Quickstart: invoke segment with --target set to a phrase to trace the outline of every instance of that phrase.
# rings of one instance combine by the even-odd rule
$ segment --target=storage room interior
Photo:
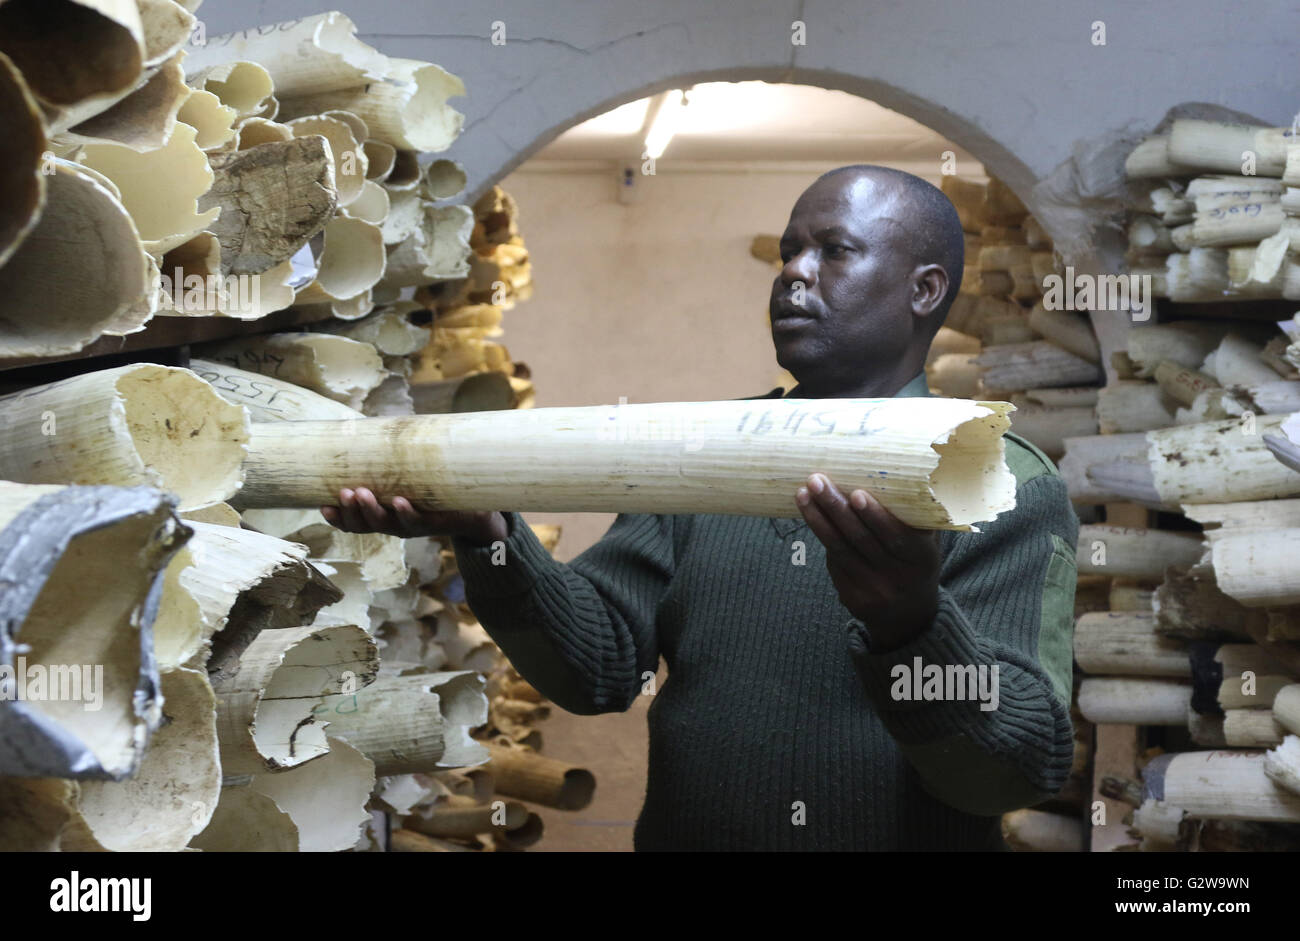
[[[481,624],[473,572],[447,535],[350,530],[322,512],[343,485],[426,499],[420,510],[516,509],[558,572],[601,541],[619,513],[731,513],[728,493],[646,510],[627,493],[687,474],[646,441],[639,485],[601,432],[639,405],[671,423],[682,403],[736,404],[796,384],[774,354],[768,295],[788,272],[778,243],[799,197],[828,170],[862,163],[901,170],[938,187],[955,208],[965,249],[960,289],[924,360],[929,396],[956,404],[1011,402],[1005,422],[1061,479],[1078,522],[1069,619],[1069,754],[1050,796],[996,812],[1001,840],[1015,852],[1247,852],[1300,850],[1300,314],[1300,151],[1293,80],[1282,73],[1295,14],[1266,6],[1245,20],[1211,2],[1099,3],[1085,15],[1064,5],[794,2],[496,4],[261,0],[0,0],[0,158],[0,556],[0,851],[630,852],[647,789],[650,707],[672,678],[663,658],[625,707],[584,715],[554,703],[503,652],[527,625]],[[776,472],[758,455],[744,486],[773,499]]]

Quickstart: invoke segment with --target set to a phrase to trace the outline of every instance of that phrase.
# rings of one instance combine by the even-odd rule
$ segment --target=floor
[[[565,811],[539,807],[533,808],[542,816],[545,829],[543,837],[530,851],[584,851],[631,852],[634,825],[644,799],[646,775],[647,739],[646,716],[651,697],[643,696],[627,712],[588,716],[573,715],[553,706],[550,717],[538,726],[543,738],[542,751],[545,755],[589,769],[596,777],[596,789],[591,805],[580,811]]]

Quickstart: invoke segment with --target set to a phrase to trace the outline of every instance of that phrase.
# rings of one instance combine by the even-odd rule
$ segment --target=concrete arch
[[[1032,172],[1009,147],[991,137],[975,124],[932,102],[922,100],[882,81],[844,73],[823,70],[746,68],[742,69],[714,69],[686,75],[672,75],[604,97],[598,103],[586,107],[562,123],[539,130],[536,137],[522,148],[491,176],[471,183],[475,195],[505,176],[571,127],[627,103],[671,89],[709,82],[737,82],[755,80],[777,83],[809,85],[849,93],[889,108],[926,126],[959,145],[980,160],[987,171],[1005,181],[1015,179],[1031,186],[1035,179]]]

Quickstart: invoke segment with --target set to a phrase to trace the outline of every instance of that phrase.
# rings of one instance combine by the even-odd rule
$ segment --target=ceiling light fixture
[[[680,124],[686,102],[685,93],[678,88],[655,96],[647,118],[647,129],[644,140],[645,148],[645,156],[651,159],[658,159],[664,152]]]

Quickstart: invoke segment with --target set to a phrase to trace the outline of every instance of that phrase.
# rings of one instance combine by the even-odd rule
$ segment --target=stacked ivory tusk
[[[367,828],[357,847],[398,851],[521,849],[541,838],[541,816],[512,802],[516,799],[559,810],[580,810],[590,800],[595,781],[588,772],[536,754],[542,743],[537,725],[550,711],[539,693],[517,675],[468,609],[450,545],[430,537],[403,539],[378,534],[352,535],[330,527],[316,509],[246,509],[243,523],[306,549],[311,564],[325,572],[344,597],[315,612],[315,624],[362,623],[379,649],[378,676],[362,688],[320,696],[311,713],[325,723],[330,742],[344,741],[368,762],[373,780],[369,809],[393,817],[393,838],[386,844],[381,828]],[[210,849],[271,849],[287,841],[288,821],[270,816],[265,845],[256,845],[232,821],[221,834],[205,834],[194,844]],[[263,798],[250,792],[242,785],[231,789],[230,821],[242,813],[262,813]],[[423,822],[451,811],[479,808],[459,829],[428,829]],[[553,551],[560,533],[553,527],[534,527],[546,547]],[[265,772],[253,775],[251,787],[265,793]],[[507,815],[499,819],[493,813],[502,801],[511,801]]]
[[[1253,126],[1192,119],[1177,119],[1163,132],[1149,136],[1132,151],[1125,164],[1127,176],[1134,181],[1139,193],[1137,211],[1129,225],[1129,260],[1133,270],[1152,273],[1160,295],[1176,301],[1197,302],[1269,298],[1300,299],[1300,266],[1295,253],[1300,247],[1300,145],[1295,145],[1291,128]]]
[[[531,296],[531,265],[518,228],[518,210],[513,198],[495,186],[474,204],[468,273],[459,279],[419,288],[414,297],[433,314],[430,341],[417,358],[410,378],[410,390],[417,414],[495,410],[532,407],[534,392],[527,365],[512,360],[506,347],[494,340],[502,334],[502,314]],[[434,192],[446,192],[462,185],[455,166],[442,161],[430,165],[425,185]]]
[[[1126,343],[1111,356],[1112,381],[1098,393],[1098,434],[1069,438],[1061,467],[1076,505],[1102,504],[1127,526],[1082,526],[1078,554],[1080,579],[1096,580],[1094,600],[1075,624],[1075,661],[1086,675],[1077,689],[1082,715],[1102,728],[1125,729],[1130,741],[1161,744],[1120,773],[1141,780],[1128,796],[1131,848],[1150,850],[1298,848],[1290,824],[1300,822],[1300,738],[1300,581],[1289,571],[1300,536],[1300,451],[1300,383],[1295,342],[1300,336],[1294,319],[1280,321],[1261,301],[1292,297],[1287,168],[1290,131],[1180,119],[1136,147],[1125,166],[1141,210],[1128,224],[1130,271],[1152,274],[1157,295],[1181,306],[1128,328]],[[1219,301],[1207,317],[1194,305]]]
[[[294,306],[323,320],[357,320],[405,290],[468,277],[473,218],[470,207],[443,204],[464,186],[464,173],[447,159],[421,166],[419,153],[445,151],[460,132],[463,117],[447,101],[466,92],[459,79],[434,64],[387,57],[356,38],[354,23],[337,11],[239,34],[192,41],[197,3],[171,0],[54,0],[55,11],[33,0],[9,0],[0,16],[0,110],[7,131],[0,152],[8,168],[0,195],[0,357],[43,357],[75,353],[100,337],[138,333],[156,316],[229,317],[253,321]],[[406,400],[393,381],[383,397],[386,408],[400,407]]]
[[[362,625],[333,622],[314,627],[318,612],[344,596],[309,559],[306,546],[246,529],[224,500],[238,492],[249,426],[249,410],[222,398],[208,382],[186,369],[140,364],[86,374],[4,396],[0,448],[0,557],[9,608],[0,642],[1,740],[0,789],[13,812],[0,818],[0,846],[6,849],[173,850],[222,840],[212,832],[226,783],[256,782],[329,755],[324,723],[313,715],[319,699],[371,683],[377,672],[376,645]],[[312,834],[325,822],[348,821],[336,806],[302,805],[269,785],[269,811],[283,797],[294,829],[280,829],[308,848],[347,848],[356,843],[374,777],[359,759],[328,775],[329,787],[348,787],[355,809],[350,831],[325,842]]]
[[[533,389],[526,364],[514,362],[500,342],[502,312],[531,295],[530,266],[517,226],[517,212],[510,198],[496,187],[477,203],[466,225],[457,220],[458,233],[452,245],[440,244],[440,256],[455,256],[457,263],[444,269],[460,275],[433,282],[421,274],[413,299],[391,298],[355,320],[335,316],[299,332],[255,335],[203,346],[196,368],[228,398],[254,409],[255,420],[407,416],[417,414],[502,410],[532,406]],[[425,189],[433,195],[457,193],[465,181],[462,171],[449,161],[435,161],[425,173]],[[273,394],[277,382],[316,393],[309,405],[301,396]],[[339,219],[338,225],[348,226],[357,220]]]
[[[465,92],[458,79],[433,64],[388,58],[356,39],[353,23],[338,12],[193,45],[195,0],[8,0],[0,5],[0,153],[9,169],[0,183],[0,357],[71,355],[101,336],[138,332],[155,316],[259,318],[294,306],[306,330],[209,344],[182,368],[143,363],[93,371],[4,395],[0,409],[0,579],[6,586],[0,643],[0,801],[0,850],[334,850],[385,847],[377,811],[405,820],[440,815],[465,802],[488,809],[483,829],[430,837],[413,826],[399,836],[459,849],[521,849],[541,836],[540,818],[516,800],[569,810],[586,804],[594,785],[589,773],[537,755],[547,704],[507,663],[467,608],[447,543],[340,532],[313,509],[235,511],[251,427],[276,422],[512,409],[532,404],[528,371],[499,345],[501,313],[530,295],[530,270],[512,199],[494,188],[473,207],[448,204],[466,185],[462,168],[443,158],[423,166],[418,153],[445,151],[462,124],[448,100]],[[496,795],[511,802],[506,822],[492,819]],[[496,792],[489,760],[507,749]]]
[[[1284,499],[1180,506],[1189,524],[1183,530],[1091,525],[1081,527],[1078,557],[1081,592],[1085,579],[1101,583],[1077,619],[1074,640],[1075,663],[1085,675],[1077,686],[1077,707],[1088,722],[1161,741],[1167,754],[1144,766],[1128,833],[1145,850],[1300,848],[1291,829],[1277,829],[1274,824],[1300,822],[1300,767],[1296,762],[1300,714],[1300,599],[1288,568],[1300,501]],[[1125,507],[1113,502],[1106,509],[1118,513]],[[1129,504],[1129,517],[1145,512]]]
[[[356,847],[414,851],[435,849],[520,849],[540,837],[541,819],[533,810],[498,825],[491,821],[494,800],[526,800],[543,808],[578,809],[588,801],[595,783],[588,772],[536,754],[542,740],[536,725],[550,712],[539,693],[516,675],[466,605],[450,545],[435,539],[349,534],[328,525],[315,504],[334,501],[334,492],[305,507],[273,506],[243,509],[240,534],[297,550],[282,553],[271,575],[299,586],[298,623],[314,629],[353,625],[373,638],[379,654],[376,679],[349,691],[321,692],[311,714],[322,722],[301,745],[334,754],[340,742],[359,756],[340,766],[370,777],[366,805],[372,813],[392,815],[394,838],[386,844],[383,828],[366,824]],[[503,355],[473,360],[487,337],[501,337],[501,312],[529,294],[529,274],[512,200],[496,189],[478,204],[470,240],[475,252],[463,278],[417,289],[415,301],[391,300],[360,319],[313,323],[310,331],[269,334],[210,344],[197,350],[189,366],[223,401],[246,408],[255,428],[377,416],[512,409],[527,404],[526,368]],[[328,806],[350,825],[365,818],[328,795],[329,780],[315,758],[282,771],[283,754],[249,739],[249,709],[276,708],[274,698],[243,696],[234,735],[223,727],[222,747],[233,766],[212,822],[192,845],[209,850],[339,848],[343,837],[311,808]],[[257,627],[291,627],[262,617],[247,618],[211,638],[208,664],[220,697],[227,697],[255,638],[291,639],[287,630],[257,632]],[[483,831],[432,836],[418,830],[419,821],[456,803],[486,808]],[[458,191],[464,180],[455,166],[444,161],[427,174],[434,195]],[[499,777],[488,758],[508,747],[524,756]],[[418,369],[429,375],[439,362],[444,368],[427,383],[406,384]],[[264,822],[255,837],[237,822],[246,817]],[[539,528],[539,535],[553,549],[559,531]]]
[[[1109,526],[1081,526],[1078,558],[1080,578],[1101,581],[1102,596],[1077,619],[1074,642],[1075,662],[1086,675],[1077,686],[1077,706],[1086,721],[1161,738],[1170,753],[1141,770],[1144,787],[1128,832],[1147,850],[1300,848],[1291,829],[1277,829],[1274,824],[1300,822],[1296,731],[1300,726],[1300,610],[1287,567],[1294,554],[1285,554],[1297,517],[1293,499],[1181,506],[1187,519],[1204,527],[1204,532]]]
[[[931,388],[938,394],[983,399],[1007,399],[1017,406],[1011,428],[1054,458],[1061,457],[1065,437],[1096,433],[1096,386],[1102,379],[1098,342],[1086,317],[1050,304],[1046,278],[1060,275],[1060,263],[1047,234],[1006,185],[994,177],[985,185],[946,175],[941,186],[957,208],[966,236],[966,262],[960,292],[930,349],[926,370]]]
[[[1291,798],[1273,793],[1298,781],[1295,746],[1276,698],[1300,677],[1300,598],[1287,567],[1298,526],[1290,507],[1300,496],[1300,326],[1288,318],[1279,332],[1242,304],[1215,308],[1216,319],[1134,318],[1104,386],[1100,349],[1087,321],[1039,300],[1031,311],[1013,273],[1034,261],[1042,236],[1031,218],[1006,216],[1004,189],[948,178],[944,188],[957,207],[967,233],[968,266],[959,298],[932,349],[927,375],[936,392],[986,397],[1001,393],[1019,406],[1011,427],[1056,459],[1081,518],[1076,599],[1075,661],[1086,675],[1077,686],[1076,726],[1176,737],[1176,748],[1241,750],[1255,760],[1225,766],[1226,781],[1242,783],[1240,801],[1224,796],[1185,808],[1150,800],[1135,832],[1146,848],[1184,848],[1226,840],[1222,818],[1254,822],[1247,843],[1289,842],[1269,827],[1290,817]],[[1252,143],[1214,141],[1225,129],[1179,120],[1155,163],[1148,143],[1129,159],[1130,176],[1151,178],[1149,197],[1156,215],[1136,218],[1129,230],[1132,272],[1153,274],[1154,295],[1182,302],[1280,297],[1290,264],[1284,176],[1287,146],[1280,132],[1252,131]],[[1073,839],[1075,817],[1009,815],[1003,823],[1007,841],[1019,849],[1050,848]],[[1258,155],[1257,175],[1245,178],[1225,162],[1231,146]],[[1091,375],[1074,380],[1066,353],[1092,365]],[[1038,279],[1059,272],[1038,256]],[[1179,841],[1157,833],[1172,818]],[[1249,290],[1240,285],[1252,271],[1261,283]]]
[[[591,773],[537,753],[543,741],[538,725],[550,712],[540,693],[517,674],[466,606],[464,589],[449,542],[430,539],[405,540],[412,563],[413,609],[388,608],[375,629],[383,654],[375,699],[405,700],[404,714],[415,715],[418,708],[444,716],[441,742],[402,742],[406,729],[388,724],[381,728],[368,719],[363,695],[354,704],[335,698],[340,707],[354,710],[339,733],[373,756],[381,774],[371,806],[392,816],[391,850],[401,852],[525,849],[542,837],[544,808],[579,811],[590,801],[595,784]],[[553,552],[560,536],[557,527],[532,527],[546,548]],[[526,801],[542,810],[532,810],[518,801]]]
[[[104,665],[111,675],[85,690],[104,694],[104,709],[90,713],[40,699],[3,713],[8,750],[0,753],[0,792],[23,812],[0,821],[0,847],[29,849],[253,850],[374,848],[383,832],[372,827],[374,810],[417,819],[465,799],[488,808],[489,827],[444,837],[461,848],[521,849],[540,837],[541,820],[530,810],[498,826],[490,821],[495,793],[565,810],[584,806],[594,785],[589,774],[534,755],[547,705],[508,665],[464,604],[451,550],[434,540],[351,534],[329,527],[317,510],[249,510],[242,517],[224,501],[238,496],[249,426],[360,414],[303,386],[209,360],[194,360],[192,370],[143,364],[96,372],[5,396],[0,449],[8,505],[0,522],[0,567],[24,592],[5,596],[17,633],[0,637],[0,690],[34,690],[69,659]],[[400,318],[369,317],[323,338],[397,354],[417,344]],[[520,753],[492,792],[488,740]],[[538,532],[552,547],[559,532]],[[124,578],[122,558],[137,560]],[[85,597],[84,611],[66,599]]]
[[[1270,325],[1260,299],[1292,297],[1286,167],[1289,134],[1283,131],[1179,119],[1131,152],[1126,168],[1143,210],[1127,226],[1130,272],[1152,274],[1157,296],[1179,303],[1178,314],[1130,324],[1125,345],[1112,356],[1113,381],[1099,391],[1097,434],[1069,438],[1061,468],[1076,504],[1104,504],[1129,526],[1083,526],[1079,546],[1079,575],[1105,582],[1099,602],[1075,623],[1075,661],[1087,676],[1078,686],[1079,711],[1103,728],[1119,727],[1138,742],[1160,740],[1165,754],[1122,772],[1136,777],[1128,833],[1142,850],[1295,849],[1295,838],[1276,824],[1300,821],[1294,702],[1300,682],[1300,582],[1288,571],[1300,533],[1300,476],[1295,459],[1300,389],[1294,320]],[[1219,302],[1212,316],[1197,316],[1196,303]]]

